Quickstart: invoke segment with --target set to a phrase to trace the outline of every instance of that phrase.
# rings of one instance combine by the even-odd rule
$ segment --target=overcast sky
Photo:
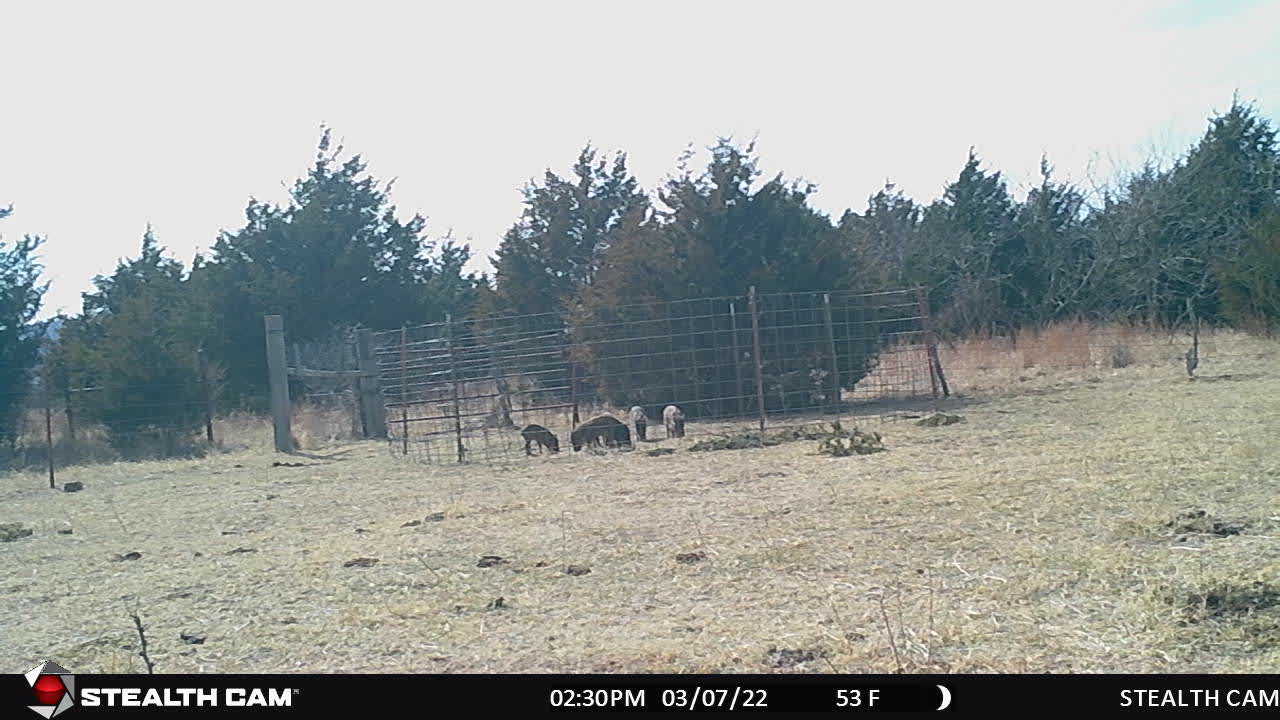
[[[427,215],[429,232],[470,241],[480,270],[520,210],[520,186],[549,168],[565,173],[584,143],[628,152],[632,169],[647,188],[657,185],[689,143],[703,149],[720,136],[757,139],[765,172],[783,171],[818,184],[815,205],[836,216],[849,206],[858,211],[887,178],[921,201],[933,199],[960,168],[970,145],[1021,194],[1033,179],[1042,153],[1068,178],[1084,180],[1092,164],[1103,177],[1153,150],[1176,154],[1203,131],[1209,113],[1228,107],[1234,90],[1272,119],[1280,115],[1280,2],[741,2],[305,3],[283,2],[11,2],[0,16],[0,206],[15,206],[0,231],[8,242],[30,232],[48,237],[42,256],[52,283],[43,315],[76,311],[93,275],[111,272],[120,258],[135,255],[148,221],[163,245],[186,264],[222,230],[239,227],[249,197],[278,202],[312,162],[322,123],[367,160],[375,177],[397,180],[392,198],[404,215]]]

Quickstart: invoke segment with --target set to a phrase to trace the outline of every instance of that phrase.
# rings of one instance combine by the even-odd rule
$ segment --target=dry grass
[[[100,423],[87,423],[80,417],[73,440],[63,408],[57,408],[50,416],[50,433],[46,431],[44,409],[33,409],[25,413],[17,442],[18,451],[14,456],[2,458],[10,467],[45,468],[48,461],[48,435],[52,434],[55,463],[59,467],[87,463],[109,463],[127,459],[111,444],[108,429]],[[180,440],[178,450],[188,456],[198,456],[210,452],[237,451],[272,448],[271,423],[268,417],[240,411],[235,411],[214,419],[216,447],[207,446],[203,427]],[[293,406],[292,425],[296,446],[305,450],[319,449],[337,442],[351,441],[360,437],[358,411],[350,405],[323,405],[300,403]],[[166,449],[158,433],[150,430],[136,433],[136,456],[143,458],[165,457]]]
[[[296,443],[296,447],[306,450],[317,450],[340,442],[356,440],[362,437],[362,433],[358,410],[352,402],[335,405],[294,407],[291,425]]]
[[[1179,332],[1172,333],[1122,325],[1091,325],[1075,321],[1052,326],[1039,332],[1021,331],[1013,337],[978,336],[939,347],[940,359],[953,392],[963,395],[1021,395],[1031,389],[1107,374],[1114,370],[1125,370],[1136,376],[1155,370],[1176,371],[1183,367],[1184,354],[1191,345],[1190,335]],[[1201,375],[1214,376],[1239,361],[1254,361],[1274,356],[1276,344],[1236,331],[1205,328],[1200,338]]]
[[[707,428],[691,423],[690,438],[651,445],[682,449],[673,455],[560,453],[496,466],[419,466],[397,459],[384,443],[346,443],[287,459],[269,453],[266,425],[237,419],[260,442],[204,459],[78,467],[59,476],[87,484],[80,494],[50,493],[38,473],[0,479],[0,522],[24,522],[35,534],[0,546],[3,567],[0,653],[15,658],[52,658],[80,672],[143,671],[130,614],[136,606],[148,624],[149,652],[160,672],[418,671],[855,672],[1276,672],[1280,667],[1280,374],[1276,345],[1220,334],[1192,383],[1175,360],[1181,347],[1132,341],[1135,363],[1117,370],[1092,359],[1108,345],[1090,342],[1091,366],[1063,369],[998,362],[978,370],[979,353],[1014,353],[989,346],[942,357],[964,397],[938,407],[965,415],[965,423],[933,428],[906,422],[875,423],[890,451],[851,458],[822,457],[810,441],[737,451],[684,453]],[[186,645],[181,633],[207,635],[204,645]],[[370,567],[343,565],[356,558],[377,558]],[[1020,340],[1017,361],[1035,357]],[[483,555],[503,558],[479,568]]]

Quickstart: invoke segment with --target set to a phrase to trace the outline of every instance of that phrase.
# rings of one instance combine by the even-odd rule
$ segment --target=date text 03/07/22
[[[767,708],[767,691],[762,689],[734,688],[709,688],[697,687],[664,689],[659,692],[654,689],[597,689],[569,688],[552,690],[548,699],[552,708],[608,708],[621,707],[646,708],[650,693],[658,694],[662,707],[680,709],[715,708],[730,710],[742,708]]]

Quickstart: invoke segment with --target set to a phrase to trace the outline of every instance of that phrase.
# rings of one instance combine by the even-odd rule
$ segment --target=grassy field
[[[646,446],[679,448],[675,455],[561,453],[500,466],[422,466],[401,460],[383,443],[340,443],[292,457],[268,453],[266,432],[255,446],[195,460],[79,466],[59,472],[59,482],[83,481],[82,493],[52,493],[39,472],[0,477],[0,522],[22,522],[33,535],[0,545],[0,652],[23,667],[49,657],[80,673],[141,671],[131,613],[140,614],[158,672],[1075,672],[1280,672],[1280,355],[1276,344],[1232,336],[1216,338],[1195,382],[1181,369],[1180,346],[1159,347],[1131,364],[1082,360],[1077,368],[1048,367],[1012,351],[953,348],[943,355],[961,396],[938,407],[966,418],[965,423],[924,428],[901,416],[861,422],[882,435],[889,452],[838,459],[818,454],[812,440],[747,451],[683,452],[705,429],[691,423],[689,438]]]

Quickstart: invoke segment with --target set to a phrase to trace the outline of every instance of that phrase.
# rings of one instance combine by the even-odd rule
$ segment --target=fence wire
[[[807,293],[711,298],[616,307],[592,312],[491,317],[400,328],[373,334],[372,356],[363,366],[350,329],[315,342],[290,344],[287,353],[295,446],[306,448],[381,434],[382,423],[362,415],[370,406],[384,409],[390,448],[396,455],[427,463],[524,461],[527,446],[520,430],[536,423],[557,437],[562,452],[572,452],[572,430],[593,418],[609,414],[627,425],[637,448],[682,444],[666,438],[662,411],[671,404],[683,409],[690,438],[827,421],[887,420],[941,408],[947,395],[969,402],[1017,394],[1050,392],[1061,383],[1097,382],[1100,375],[1157,367],[1163,380],[1239,380],[1258,372],[1254,365],[1275,355],[1272,343],[1227,329],[1066,322],[1004,334],[935,339],[918,289],[871,294]],[[0,441],[0,470],[53,467],[76,463],[198,454],[236,434],[234,445],[268,443],[267,437],[238,440],[251,432],[270,436],[269,422],[221,407],[218,373],[194,357],[185,382],[149,382],[105,378],[66,385],[52,369],[10,368],[0,394],[13,414]],[[632,407],[639,406],[648,426],[644,439],[629,415]],[[374,367],[380,388],[362,386],[361,378]],[[71,378],[91,377],[74,368],[62,369]]]
[[[642,431],[630,417],[636,407],[646,420],[643,442],[663,440],[665,408],[675,405],[685,416],[689,434],[724,432],[736,427],[765,429],[790,424],[882,414],[899,402],[945,395],[945,379],[931,341],[924,295],[912,289],[868,294],[811,292],[708,298],[624,306],[591,313],[518,315],[428,324],[375,334],[375,354],[392,448],[423,463],[506,462],[527,455],[522,429],[535,424],[554,434],[565,451],[578,425],[607,414],[628,425],[631,438],[640,442]]]

